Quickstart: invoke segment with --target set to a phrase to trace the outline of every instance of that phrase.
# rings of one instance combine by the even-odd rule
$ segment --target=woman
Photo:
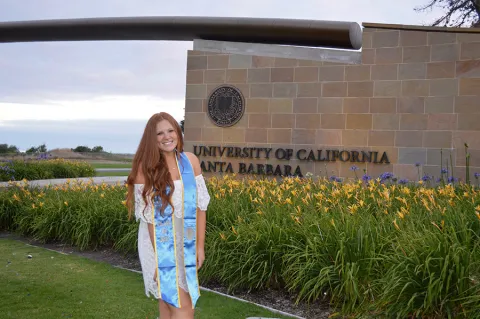
[[[153,295],[159,302],[160,319],[193,319],[195,306],[200,294],[197,271],[203,264],[205,257],[204,249],[206,220],[205,212],[210,200],[198,159],[194,154],[183,151],[183,138],[180,126],[172,116],[164,112],[152,115],[147,123],[132,165],[132,170],[127,180],[128,188],[127,203],[130,219],[132,210],[135,211],[136,221],[140,220],[138,239],[138,247],[145,287],[146,296]]]

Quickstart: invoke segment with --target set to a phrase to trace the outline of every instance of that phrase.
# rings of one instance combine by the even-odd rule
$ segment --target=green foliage
[[[60,186],[49,186],[45,188],[13,186],[0,193],[0,219],[2,227],[17,231],[25,235],[32,235],[41,241],[56,240],[77,246],[81,249],[94,248],[104,245],[112,245],[124,236],[130,239],[137,230],[139,225],[128,221],[125,209],[122,200],[127,190],[122,186],[93,185],[90,180],[88,183],[69,182]],[[126,243],[122,247],[126,251],[135,251],[135,241]]]
[[[96,146],[92,148],[92,152],[97,153],[104,152],[104,150],[102,146]]]
[[[13,145],[4,144],[0,144],[0,154],[14,154],[19,153],[19,151],[17,147]]]
[[[74,149],[72,150],[75,152],[85,153],[88,152],[92,152],[91,148],[90,148],[87,146],[78,146]]]
[[[33,147],[33,146],[26,151],[26,154],[32,155],[31,154],[43,153],[47,152],[47,148],[45,144],[43,144],[36,147]]]
[[[85,162],[71,161],[60,159],[55,159],[51,160],[32,160],[26,161],[20,160],[16,160],[0,163],[0,181],[21,180],[33,180],[59,178],[67,178],[90,177],[95,176],[95,169],[89,164]]]
[[[95,146],[92,148],[91,148],[87,146],[78,146],[74,149],[73,150],[72,148],[73,152],[86,153],[99,153],[104,152],[104,150],[102,146]]]
[[[267,180],[244,180],[210,178],[207,184],[212,198],[207,214],[206,261],[199,273],[202,282],[214,281],[222,283],[232,291],[241,289],[260,290],[268,288],[283,289],[295,296],[298,301],[317,302],[325,299],[342,315],[347,315],[351,318],[479,318],[480,299],[480,192],[478,188],[463,184],[448,184],[428,189],[422,183],[408,185],[382,184],[377,181],[344,184],[322,180],[301,179]],[[57,240],[76,245],[82,249],[109,246],[124,252],[136,252],[138,224],[133,220],[128,220],[124,201],[126,189],[123,185],[114,186],[70,183],[65,185],[43,189],[12,187],[0,194],[0,227],[31,235],[41,240]]]
[[[450,184],[433,188],[426,188],[421,184],[404,186],[379,184],[378,182],[345,184],[335,182],[287,179],[280,183],[273,181],[251,181],[243,184],[233,180],[212,180],[210,185],[214,199],[209,208],[207,245],[209,258],[201,272],[203,281],[215,280],[227,285],[231,290],[276,287],[284,288],[296,295],[298,301],[316,302],[323,299],[328,300],[339,313],[354,318],[476,318],[480,304],[480,193],[477,188],[461,184],[454,187]]]

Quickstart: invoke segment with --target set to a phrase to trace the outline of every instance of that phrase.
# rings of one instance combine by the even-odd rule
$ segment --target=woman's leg
[[[170,309],[171,319],[194,319],[194,309],[192,309],[192,304],[191,299],[189,294],[182,289],[179,289],[180,293],[180,297],[181,303],[182,308],[178,308],[168,305],[169,309]]]
[[[171,313],[168,305],[164,301],[160,299],[159,302],[159,312],[160,314],[159,319],[172,319]]]

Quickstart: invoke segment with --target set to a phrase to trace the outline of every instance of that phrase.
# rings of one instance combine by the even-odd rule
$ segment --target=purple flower
[[[330,181],[336,181],[337,177],[333,175],[333,176],[330,177]]]
[[[408,183],[408,179],[400,179],[399,182],[399,184],[406,185]]]
[[[448,173],[448,169],[444,168],[441,170],[442,175],[443,174],[447,174]]]
[[[422,178],[422,181],[426,182],[432,179],[431,178],[429,175],[425,174]]]
[[[389,172],[385,172],[383,173],[379,176],[380,178],[380,182],[382,183],[386,181],[387,180],[392,179],[393,181],[394,174]]]
[[[336,182],[341,183],[342,181],[342,179],[337,177],[335,180]]]
[[[476,179],[480,178],[480,173],[476,172],[475,174],[474,172],[474,176]]]
[[[48,154],[46,153],[42,153],[35,159],[40,160],[46,160],[48,158]]]
[[[15,170],[12,168],[8,166],[0,166],[0,170],[1,170],[8,174],[9,173],[15,173]]]
[[[365,182],[367,182],[371,180],[372,179],[371,176],[370,176],[366,174],[362,176],[362,180]]]
[[[359,168],[357,166],[353,165],[350,169],[350,170],[355,171],[357,171]]]
[[[459,178],[452,177],[454,176],[452,176],[448,178],[448,183],[453,183],[459,180],[457,179]]]
[[[8,166],[0,166],[0,173],[4,172],[3,173],[7,176],[10,176],[10,180],[14,181],[15,179],[14,175],[16,170]]]
[[[393,178],[394,174],[390,172],[385,172],[381,174],[380,177],[381,180],[387,180]]]

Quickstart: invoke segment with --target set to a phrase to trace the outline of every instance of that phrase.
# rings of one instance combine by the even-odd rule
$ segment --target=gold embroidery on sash
[[[155,264],[155,271],[157,274],[156,283],[157,281],[157,287],[159,299],[161,299],[161,295],[160,278],[160,274],[158,270],[158,258],[156,240],[155,213],[155,207],[152,202],[152,212],[153,230],[154,244]]]

